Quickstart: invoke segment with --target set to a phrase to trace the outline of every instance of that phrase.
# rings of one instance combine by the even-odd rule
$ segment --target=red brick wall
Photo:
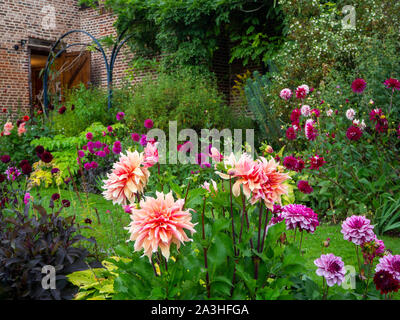
[[[64,33],[72,29],[78,29],[80,25],[78,17],[78,8],[76,0],[0,0],[0,108],[9,108],[15,113],[21,112],[26,113],[29,109],[29,59],[28,46],[21,48],[20,39],[28,40],[29,37],[55,41]],[[46,13],[41,11],[44,7],[49,5],[54,7],[55,11],[55,30],[45,30],[42,23]],[[67,43],[78,40],[79,34],[66,39]],[[19,51],[14,50],[14,45],[20,45]]]

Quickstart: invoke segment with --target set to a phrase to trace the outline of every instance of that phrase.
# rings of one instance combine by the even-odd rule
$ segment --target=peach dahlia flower
[[[103,195],[106,200],[112,200],[114,205],[116,203],[126,205],[128,201],[133,203],[137,193],[143,193],[145,187],[147,183],[150,174],[147,168],[142,166],[143,160],[143,154],[139,154],[137,151],[131,152],[128,151],[126,155],[122,154],[118,162],[114,163],[112,172],[107,175],[108,179],[104,180]]]
[[[194,228],[195,225],[191,222],[192,216],[190,212],[192,209],[183,210],[184,200],[182,199],[175,201],[171,192],[167,194],[156,192],[157,198],[146,197],[140,201],[139,210],[135,206],[131,206],[131,217],[132,221],[127,229],[131,235],[129,241],[135,241],[135,252],[144,249],[144,254],[151,260],[152,254],[160,248],[163,256],[168,260],[170,255],[170,246],[174,242],[179,250],[180,245],[186,241],[192,241],[185,233],[184,229],[190,230],[191,234],[196,232]]]
[[[144,160],[143,164],[146,168],[154,166],[159,160],[159,156],[157,146],[158,146],[158,142],[154,143],[148,142],[144,150]]]
[[[253,196],[251,200],[252,204],[256,203],[259,199],[263,199],[265,204],[268,209],[273,210],[273,205],[277,203],[281,204],[281,196],[284,194],[288,194],[288,186],[283,183],[287,180],[290,179],[289,175],[280,171],[278,167],[278,163],[272,157],[269,161],[262,157],[261,156],[259,162],[262,170],[261,179],[261,187],[253,192]]]

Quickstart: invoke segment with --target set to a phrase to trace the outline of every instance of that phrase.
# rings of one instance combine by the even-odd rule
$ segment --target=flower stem
[[[207,248],[205,247],[203,247],[204,259],[204,263],[206,271],[206,282],[207,296],[209,300],[210,298],[210,285],[208,267]],[[204,219],[206,202],[206,198],[204,196],[203,201],[202,220],[202,236],[203,242],[205,239],[205,224]]]
[[[235,228],[234,225],[233,207],[232,192],[232,180],[231,176],[229,181],[230,189],[230,210],[232,222],[232,235],[233,245],[234,253],[235,257],[237,255],[236,248]]]
[[[300,254],[302,255],[302,251],[301,251],[303,236],[303,232],[301,229],[300,233],[301,232],[300,242],[299,249]]]

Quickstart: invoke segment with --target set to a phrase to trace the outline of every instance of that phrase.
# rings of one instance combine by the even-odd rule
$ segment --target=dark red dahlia
[[[38,155],[42,155],[40,154],[44,153],[45,150],[43,146],[40,145],[36,147],[35,150],[37,154]]]
[[[0,158],[0,160],[4,163],[6,163],[10,162],[11,159],[9,155],[2,155]]]
[[[70,201],[65,199],[64,199],[61,201],[64,208],[65,206],[66,208],[70,207]]]
[[[379,121],[379,120],[383,114],[382,109],[374,109],[370,112],[369,116],[371,121],[375,122]]]
[[[313,192],[313,188],[310,186],[308,181],[301,180],[299,181],[298,182],[297,186],[299,190],[299,191],[305,194],[309,194]]]
[[[19,127],[24,121],[20,119],[16,121],[16,126]]]
[[[375,127],[377,132],[380,133],[386,133],[388,130],[388,121],[383,115],[377,122]]]
[[[392,91],[396,90],[400,90],[400,81],[398,79],[392,78],[388,78],[384,83],[387,89],[392,89]]]
[[[6,176],[2,174],[0,174],[0,183],[2,183],[6,180]]]
[[[67,110],[65,106],[61,106],[63,107],[59,108],[58,113],[60,114],[64,114],[66,110]]]
[[[46,163],[50,163],[53,159],[53,155],[50,152],[46,151],[44,152],[40,155],[40,159],[44,162]]]
[[[400,281],[399,281],[393,277],[393,275],[389,272],[385,270],[379,270],[375,275],[373,280],[375,284],[377,289],[382,293],[380,294],[385,294],[385,295],[392,292],[397,292],[400,288]]]
[[[296,134],[295,130],[292,126],[288,128],[286,132],[286,136],[288,140],[292,140],[296,139]]]
[[[297,158],[293,156],[288,156],[284,158],[283,163],[283,164],[287,169],[292,170],[297,172],[301,172],[304,168],[304,162],[301,158]]]
[[[22,173],[26,175],[27,175],[31,174],[33,170],[32,169],[31,165],[28,163],[26,163],[22,166],[21,167]]]
[[[93,221],[89,218],[87,218],[83,221],[87,224],[91,224],[92,222]]]
[[[56,193],[54,193],[51,197],[53,201],[56,201],[60,199],[60,194]]]
[[[362,93],[365,89],[367,84],[365,80],[361,78],[358,78],[354,80],[351,86],[353,92],[358,93]]]
[[[346,134],[347,138],[350,140],[354,141],[358,141],[361,137],[363,133],[362,131],[359,127],[355,126],[350,126],[347,131]]]

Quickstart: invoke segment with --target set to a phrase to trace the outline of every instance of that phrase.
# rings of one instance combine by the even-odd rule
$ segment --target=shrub
[[[144,120],[150,118],[154,120],[154,127],[163,130],[168,134],[169,121],[177,120],[178,130],[185,128],[190,128],[199,131],[204,128],[214,128],[218,129],[231,128],[236,125],[241,126],[234,118],[233,112],[225,105],[223,97],[219,94],[214,80],[209,77],[191,73],[189,70],[183,70],[170,74],[161,73],[157,79],[147,78],[135,86],[131,104],[126,108],[127,120],[132,129],[136,131],[142,129]]]
[[[94,239],[88,239],[76,233],[74,225],[75,216],[65,218],[59,215],[64,205],[56,213],[47,213],[44,207],[33,205],[36,215],[29,217],[29,205],[26,205],[23,212],[14,209],[12,217],[5,217],[4,210],[0,210],[0,283],[3,288],[6,299],[71,299],[76,290],[67,280],[66,275],[75,271],[87,269],[86,259],[89,253],[86,249],[78,248],[73,245],[82,240],[94,241]],[[56,289],[48,290],[43,289],[42,284],[43,275],[42,268],[47,265],[53,266],[56,271]],[[54,208],[54,203],[50,206]]]

